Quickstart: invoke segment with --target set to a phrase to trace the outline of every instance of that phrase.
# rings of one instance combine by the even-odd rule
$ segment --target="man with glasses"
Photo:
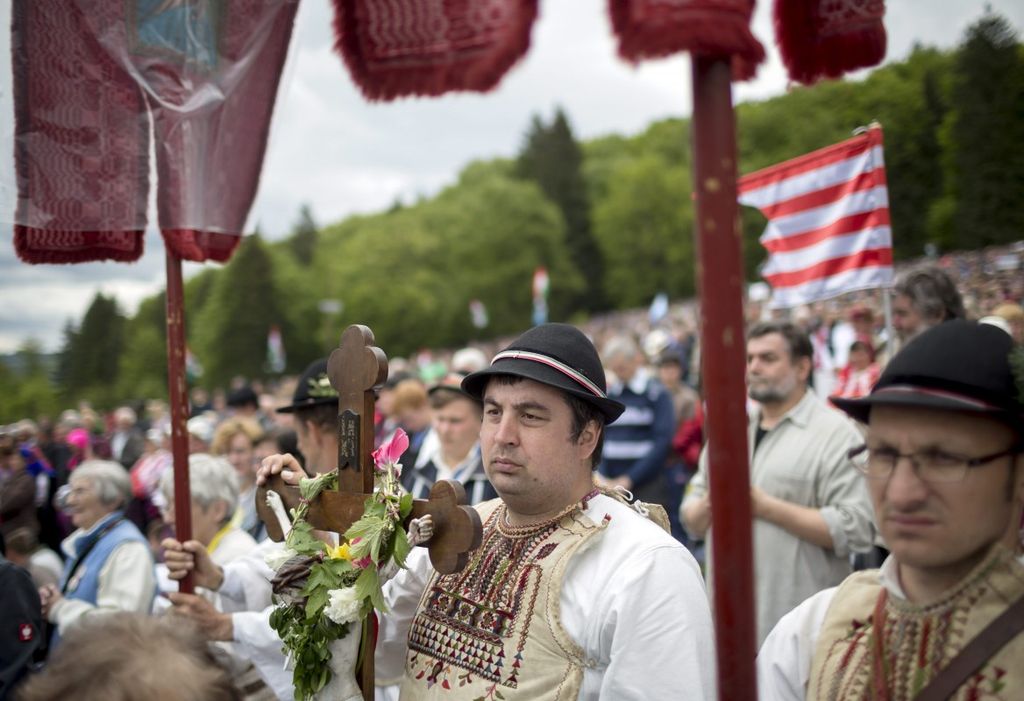
[[[762,646],[758,659],[760,699],[1024,699],[1024,584],[1020,530],[1024,490],[1024,378],[1014,379],[1011,338],[997,327],[955,319],[925,331],[893,359],[868,397],[835,401],[840,408],[867,425],[865,445],[850,451],[851,463],[863,473],[874,505],[877,525],[891,553],[880,569],[856,573],[837,586],[810,598],[781,620]]]

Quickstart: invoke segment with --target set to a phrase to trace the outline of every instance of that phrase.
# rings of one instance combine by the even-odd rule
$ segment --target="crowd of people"
[[[656,315],[641,310],[595,317],[579,327],[545,324],[512,339],[392,361],[387,381],[377,390],[375,437],[379,445],[401,428],[410,438],[400,482],[419,499],[440,479],[459,481],[484,522],[483,542],[461,574],[438,576],[420,549],[385,588],[390,614],[382,618],[377,658],[381,698],[462,698],[455,690],[476,679],[472,698],[598,698],[712,698],[716,687],[708,580],[720,576],[705,545],[713,537],[702,397],[699,327],[693,302]],[[910,698],[1024,591],[1019,532],[1024,494],[1024,409],[1008,355],[1024,343],[1024,248],[1021,244],[902,267],[887,306],[880,291],[866,291],[780,313],[761,299],[747,303],[747,427],[751,468],[759,679],[763,698],[857,698],[884,687],[887,698]],[[273,606],[266,555],[276,549],[256,511],[255,489],[272,473],[291,481],[335,468],[337,401],[323,358],[293,381],[265,386],[241,381],[225,393],[193,390],[188,424],[192,540],[177,541],[168,411],[158,400],[101,414],[84,404],[54,420],[32,416],[0,430],[0,568],[4,605],[17,625],[0,644],[0,699],[22,682],[23,699],[50,698],[79,675],[73,655],[100,665],[103,656],[87,650],[89,638],[164,638],[169,649],[204,640],[177,662],[219,698],[292,698],[291,676],[269,616]],[[1009,660],[1024,652],[1021,635],[974,668],[973,684],[991,683],[996,698],[1012,698],[1024,685]],[[453,641],[507,660],[507,669],[451,653]],[[197,594],[177,593],[177,581],[194,574]],[[176,633],[160,622],[167,614],[193,626]],[[125,656],[144,655],[149,646],[117,647]],[[453,612],[453,598],[473,614]],[[494,571],[494,557],[510,560]]]

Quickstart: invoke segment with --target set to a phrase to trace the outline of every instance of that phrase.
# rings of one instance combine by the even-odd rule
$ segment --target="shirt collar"
[[[882,587],[888,591],[889,595],[904,600],[907,598],[901,584],[899,574],[899,566],[894,556],[890,554],[883,562],[879,570],[879,581]],[[1017,555],[1018,562],[1024,565],[1024,555]]]
[[[650,376],[645,367],[639,367],[636,371],[628,383],[624,383],[618,380],[614,383],[609,393],[620,394],[625,387],[635,394],[642,394],[646,391]]]
[[[819,402],[813,390],[808,386],[805,390],[804,395],[797,404],[792,407],[778,422],[776,426],[789,420],[798,426],[803,428],[808,425]],[[760,409],[758,409],[758,420],[756,425],[760,425]]]

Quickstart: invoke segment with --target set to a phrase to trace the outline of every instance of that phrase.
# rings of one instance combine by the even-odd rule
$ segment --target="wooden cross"
[[[375,345],[371,329],[362,325],[351,325],[343,332],[339,346],[332,353],[328,362],[328,375],[332,385],[339,392],[338,446],[339,489],[324,491],[309,507],[308,521],[317,529],[343,533],[363,514],[365,500],[373,490],[374,390],[386,380],[388,368],[386,354]],[[481,544],[482,528],[478,512],[467,504],[463,486],[456,481],[440,480],[432,487],[428,500],[414,500],[412,511],[406,522],[429,514],[433,520],[433,536],[425,545],[434,569],[442,575],[460,571],[468,561],[469,553]],[[266,491],[276,491],[287,509],[291,509],[298,505],[300,497],[298,488],[285,485],[278,475],[257,491],[257,510],[272,540],[281,541],[285,537],[266,500]]]
[[[340,343],[328,359],[328,374],[331,384],[339,393],[339,410],[337,427],[338,449],[338,489],[324,491],[309,505],[308,520],[315,528],[342,534],[363,515],[365,500],[373,492],[374,468],[372,457],[374,438],[374,390],[387,379],[388,365],[385,353],[373,344],[373,332],[364,325],[350,325],[342,334]],[[463,486],[458,482],[443,480],[433,485],[428,500],[415,500],[412,511],[406,522],[429,514],[433,520],[433,536],[426,544],[433,567],[438,573],[449,574],[460,570],[467,564],[469,552],[480,546],[483,526],[476,510],[467,505]],[[267,502],[267,491],[275,491],[289,511],[300,502],[299,488],[286,485],[278,474],[257,490],[257,510],[272,540],[280,542],[285,538],[280,523]],[[374,699],[373,642],[375,636],[368,636],[362,655],[363,663],[358,676],[365,700]]]

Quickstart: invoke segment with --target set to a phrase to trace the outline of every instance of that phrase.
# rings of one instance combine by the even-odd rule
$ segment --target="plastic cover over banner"
[[[14,151],[17,193],[14,215],[17,254],[29,262],[71,262],[102,259],[133,260],[141,254],[149,194],[151,145],[155,160],[158,224],[168,245],[189,260],[226,260],[237,244],[257,188],[277,89],[299,0],[74,0],[59,3],[14,0],[12,8],[13,91],[15,106]]]

